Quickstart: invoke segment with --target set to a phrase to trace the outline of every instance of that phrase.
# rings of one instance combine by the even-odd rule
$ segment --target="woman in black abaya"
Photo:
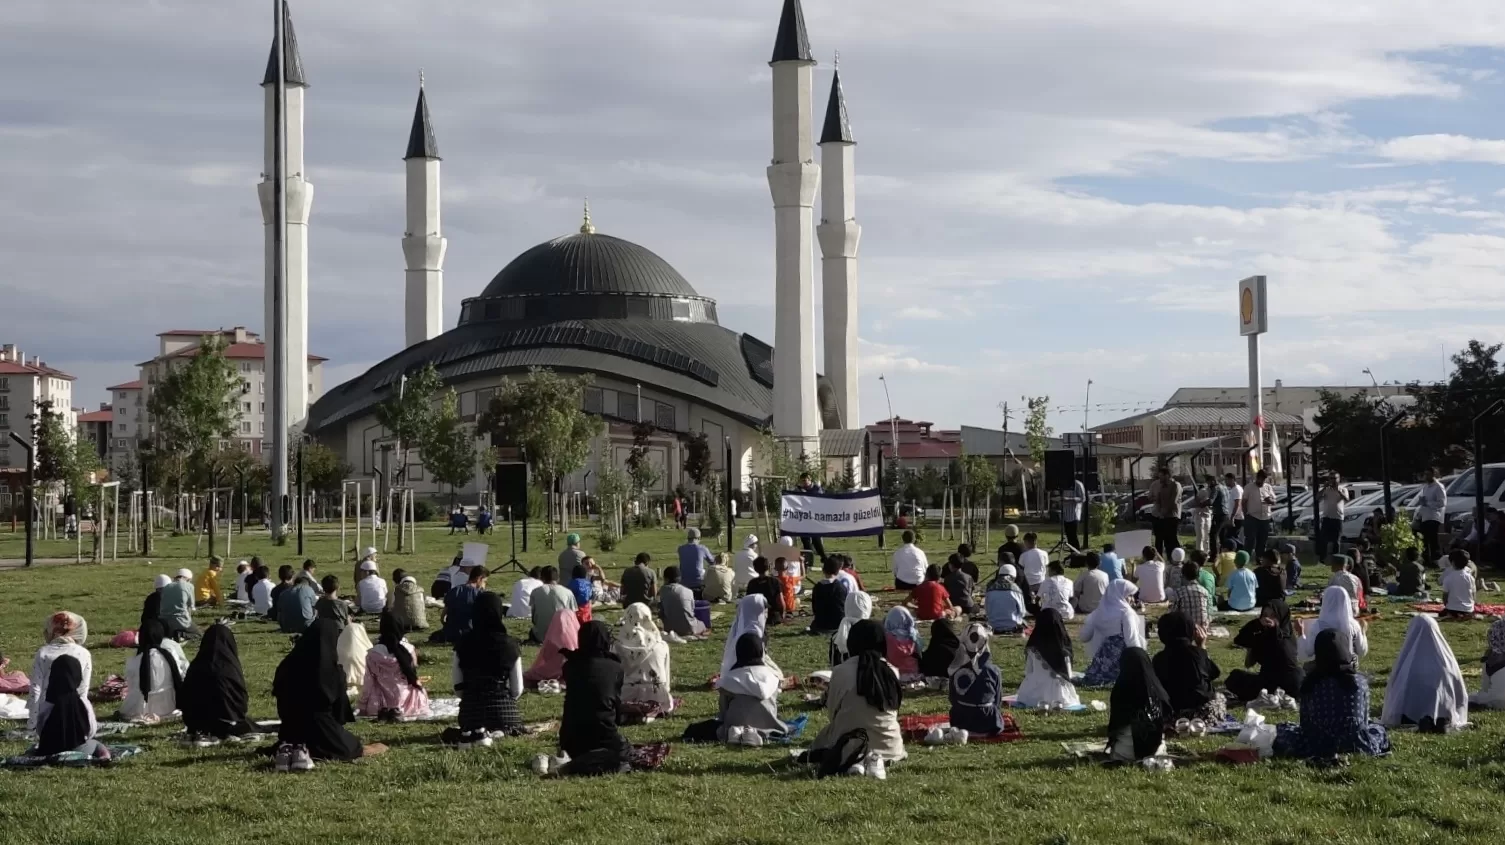
[[[566,651],[564,674],[566,690],[560,730],[560,750],[571,759],[561,773],[572,775],[591,775],[610,774],[629,770],[629,745],[617,728],[624,674],[622,665],[612,649],[610,631],[603,621],[587,622],[580,630],[577,649]]]
[[[363,748],[359,740],[342,726],[355,720],[345,684],[345,676],[337,661],[338,626],[328,619],[316,619],[276,670],[273,691],[276,698],[280,721],[279,742],[296,747],[303,746],[314,760],[350,761],[362,757]]]
[[[216,624],[209,627],[183,681],[183,692],[178,702],[187,734],[223,739],[230,736],[242,736],[254,731],[248,716],[248,693],[238,655],[238,647],[231,628],[223,624]]]

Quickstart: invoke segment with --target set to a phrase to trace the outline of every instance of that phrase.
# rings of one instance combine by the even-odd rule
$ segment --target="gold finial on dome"
[[[584,203],[583,221],[579,231],[583,234],[592,234],[596,233],[596,229],[593,224],[591,218],[588,197],[586,197]]]

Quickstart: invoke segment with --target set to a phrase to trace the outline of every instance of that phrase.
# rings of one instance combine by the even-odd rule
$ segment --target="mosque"
[[[538,367],[593,377],[583,408],[607,421],[605,452],[620,466],[631,446],[633,422],[648,421],[657,429],[649,450],[667,491],[680,482],[687,437],[704,432],[712,444],[713,466],[721,471],[729,447],[737,486],[744,490],[763,462],[758,445],[769,428],[787,448],[821,456],[833,473],[850,463],[861,479],[864,446],[858,407],[856,258],[860,231],[854,212],[853,140],[839,77],[834,77],[814,160],[813,59],[799,0],[784,0],[773,52],[773,160],[766,170],[775,209],[775,346],[720,324],[716,306],[666,260],[643,246],[597,231],[586,205],[579,230],[531,247],[503,267],[477,295],[463,300],[457,324],[446,330],[442,318],[444,256],[439,148],[421,81],[406,153],[405,348],[319,398],[307,411],[303,430],[343,455],[357,476],[374,476],[394,438],[376,421],[375,408],[398,389],[403,376],[432,363],[459,398],[461,415],[471,420],[484,409],[500,380]],[[313,187],[303,179],[304,70],[290,26],[286,58],[288,147],[290,337],[307,339],[307,234]],[[821,244],[826,376],[817,374],[814,361],[814,240]],[[408,481],[417,491],[440,490],[412,467]],[[584,491],[596,457],[565,488]],[[265,76],[270,126],[275,55]],[[816,193],[823,193],[819,225],[814,219]]]

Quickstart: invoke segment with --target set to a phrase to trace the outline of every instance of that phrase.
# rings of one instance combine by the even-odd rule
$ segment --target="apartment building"
[[[77,413],[77,437],[84,441],[93,443],[102,464],[109,466],[109,453],[111,445],[111,430],[113,419],[113,411],[110,403],[101,403],[97,410],[87,412],[80,408]]]
[[[4,344],[0,349],[0,467],[24,466],[23,450],[9,438],[12,431],[30,443],[32,439],[32,422],[28,417],[33,414],[39,402],[50,401],[55,412],[63,416],[66,431],[77,431],[77,414],[72,404],[73,376],[50,367],[39,357],[29,358],[13,344]]]

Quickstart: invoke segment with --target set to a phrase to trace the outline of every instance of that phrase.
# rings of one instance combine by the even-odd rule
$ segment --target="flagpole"
[[[289,424],[287,355],[288,351],[286,169],[287,143],[286,130],[286,7],[284,0],[274,0],[274,45],[273,134],[274,142],[272,203],[273,207],[272,266],[273,321],[269,329],[272,357],[271,364],[272,420],[267,429],[271,436],[272,513],[270,521],[273,541],[279,545],[286,542],[286,503],[288,492],[288,438]]]

